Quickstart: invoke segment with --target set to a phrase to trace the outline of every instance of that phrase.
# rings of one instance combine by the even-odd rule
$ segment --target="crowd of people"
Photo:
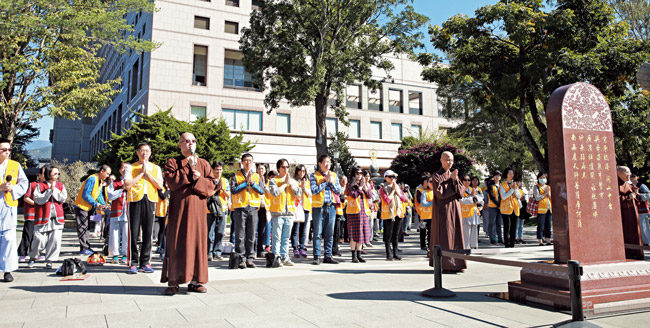
[[[311,257],[313,265],[336,264],[341,260],[342,242],[349,243],[351,263],[366,263],[364,256],[382,232],[386,261],[402,260],[399,245],[414,225],[419,230],[421,248],[428,251],[433,243],[445,249],[478,249],[480,225],[490,244],[510,248],[523,243],[523,213],[537,219],[537,240],[540,245],[552,245],[551,227],[552,219],[551,193],[546,172],[541,172],[530,191],[526,190],[512,168],[492,172],[482,185],[479,177],[453,170],[453,153],[442,153],[440,171],[423,175],[413,195],[409,186],[398,181],[398,173],[386,170],[382,179],[373,179],[368,171],[355,167],[349,176],[337,176],[328,155],[321,155],[312,174],[305,165],[297,165],[291,175],[289,160],[279,159],[273,168],[256,163],[249,152],[241,156],[240,167],[228,181],[223,175],[225,165],[219,161],[211,164],[195,155],[196,140],[191,133],[183,133],[178,144],[181,155],[170,159],[163,168],[149,161],[153,149],[145,142],[136,146],[137,162],[120,164],[118,179],[106,164],[86,179],[75,197],[74,209],[80,254],[90,256],[96,252],[90,248],[89,227],[92,217],[105,215],[106,255],[113,264],[126,264],[128,274],[154,273],[151,263],[155,245],[163,263],[161,281],[169,284],[165,294],[174,295],[181,284],[188,283],[188,291],[206,292],[208,262],[224,260],[224,255],[229,254],[228,267],[232,269],[256,268],[254,259],[264,258],[268,268],[294,265],[293,259]],[[20,261],[31,267],[42,261],[48,269],[59,259],[64,221],[64,203],[68,197],[67,189],[59,180],[59,168],[51,165],[41,168],[36,181],[29,183],[19,163],[10,159],[10,140],[0,140],[0,193],[0,216],[2,223],[0,265],[5,281],[12,281],[11,272],[16,270]],[[647,220],[650,191],[644,184],[633,189],[643,197],[637,198],[639,213],[646,218],[643,229],[643,243],[648,243],[650,232]],[[24,196],[24,224],[20,245],[16,248],[17,200]],[[465,270],[465,262],[445,257],[442,265],[445,271],[457,272]],[[229,217],[231,221],[229,236],[224,233]],[[634,175],[631,183],[638,184]],[[311,243],[311,255],[307,246]]]

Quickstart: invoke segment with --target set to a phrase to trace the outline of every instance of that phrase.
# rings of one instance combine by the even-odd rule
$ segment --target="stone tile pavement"
[[[547,327],[570,318],[569,314],[517,304],[491,297],[487,293],[507,292],[507,282],[518,279],[518,268],[469,262],[467,273],[443,276],[443,285],[457,293],[457,297],[446,299],[430,299],[420,296],[420,292],[433,284],[433,270],[427,266],[425,252],[419,249],[417,233],[412,233],[402,245],[404,260],[386,262],[380,242],[368,250],[367,263],[357,264],[349,262],[349,251],[344,247],[343,263],[337,265],[325,264],[312,266],[309,259],[296,260],[296,266],[273,269],[262,268],[263,260],[256,260],[258,269],[227,270],[227,261],[210,262],[210,280],[207,294],[187,293],[182,286],[181,293],[172,297],[161,295],[165,285],[159,283],[161,263],[156,255],[153,265],[157,273],[126,275],[126,266],[108,264],[102,267],[91,267],[87,280],[65,282],[51,270],[45,270],[43,262],[31,269],[23,263],[14,276],[15,282],[0,284],[0,327],[232,327],[440,327]],[[532,228],[526,228],[526,239],[531,243],[515,248],[516,252],[505,252],[487,256],[528,261],[552,259],[552,246],[536,247]],[[650,311],[595,317],[589,321],[602,327],[644,327],[650,319]],[[75,231],[65,229],[62,258],[79,257]],[[100,249],[99,240],[94,239],[96,249]]]

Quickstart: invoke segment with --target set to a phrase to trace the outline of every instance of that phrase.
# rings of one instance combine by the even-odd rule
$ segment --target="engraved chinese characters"
[[[577,83],[557,89],[550,98],[547,111],[550,177],[552,192],[554,248],[556,262],[565,263],[569,260],[577,260],[583,263],[625,261],[618,196],[611,114],[606,101],[598,89],[587,83]]]

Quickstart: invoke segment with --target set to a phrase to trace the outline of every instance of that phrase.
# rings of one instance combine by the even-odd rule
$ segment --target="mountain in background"
[[[35,140],[25,146],[25,149],[28,150],[34,150],[49,147],[51,147],[51,145],[50,141],[46,140]]]

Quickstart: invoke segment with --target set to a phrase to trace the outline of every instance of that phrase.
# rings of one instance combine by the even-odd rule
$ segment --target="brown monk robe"
[[[619,193],[624,242],[626,244],[643,245],[642,240],[637,208],[635,201],[637,196],[635,190],[636,188],[627,182],[631,173],[628,167],[620,166],[617,169]],[[630,249],[626,248],[625,251],[626,258],[644,260],[644,254],[643,250],[637,249]]]
[[[161,282],[169,282],[164,294],[173,295],[178,292],[178,285],[189,282],[188,291],[205,293],[207,289],[203,286],[208,280],[207,237],[208,232],[206,215],[207,205],[207,198],[215,187],[215,180],[211,167],[207,161],[192,155],[192,148],[196,141],[193,135],[186,133],[181,136],[179,144],[182,155],[168,160],[164,170],[164,179],[170,190],[169,214],[166,235],[165,257],[162,271]]]
[[[463,250],[464,246],[462,231],[462,220],[460,200],[464,192],[464,187],[458,177],[458,170],[450,171],[453,164],[453,154],[449,152],[443,152],[441,157],[442,169],[432,175],[434,196],[433,209],[433,218],[431,229],[431,246],[440,245],[442,250]],[[442,261],[442,267],[443,271],[454,272],[458,272],[466,268],[466,261],[443,256]],[[430,265],[433,265],[433,252],[431,252],[430,261]]]

